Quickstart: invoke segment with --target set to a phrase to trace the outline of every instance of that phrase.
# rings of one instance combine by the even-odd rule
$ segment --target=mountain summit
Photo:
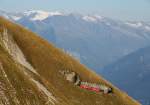
[[[57,11],[55,12],[48,12],[37,10],[38,11],[30,10],[32,11],[27,11],[22,14],[25,16],[30,17],[30,20],[33,21],[41,21],[46,19],[51,16],[56,16],[63,15],[63,13]]]
[[[54,47],[53,45],[49,43],[30,31],[20,26],[10,22],[0,17],[0,105],[140,105],[138,103],[112,85],[82,65],[59,49]],[[91,91],[83,89],[66,80],[62,75],[62,71],[68,71],[73,72],[80,77],[82,81],[93,83],[99,83],[112,88],[113,92],[109,94],[105,94],[101,92],[98,93]]]

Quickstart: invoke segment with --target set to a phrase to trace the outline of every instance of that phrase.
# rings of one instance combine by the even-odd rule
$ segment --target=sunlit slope
[[[13,42],[15,42],[18,47],[23,54],[27,62],[32,66],[33,70],[29,66],[23,65],[17,59],[14,63],[15,57],[10,54],[13,50],[9,51],[7,47],[6,49],[1,43],[0,55],[1,54],[0,59],[2,63],[2,67],[5,66],[6,68],[2,70],[7,74],[7,78],[11,83],[16,94],[16,101],[23,103],[20,105],[44,105],[49,104],[49,105],[53,104],[60,105],[140,105],[124,93],[119,90],[93,72],[89,70],[84,66],[79,63],[63,52],[60,49],[56,48],[51,44],[39,37],[35,34],[24,28],[20,26],[10,22],[0,17],[0,31],[2,35],[4,33],[4,29],[7,30],[7,34],[13,38]],[[82,81],[86,81],[96,83],[100,83],[105,84],[113,88],[113,94],[108,94],[96,93],[89,91],[81,89],[77,86],[75,86],[64,79],[60,73],[63,70],[69,70],[75,72],[81,77]],[[31,91],[27,92],[22,91],[22,89],[29,89]],[[13,98],[8,96],[8,101],[13,101]],[[33,94],[30,96],[30,92]],[[17,105],[17,102],[13,105]],[[25,102],[29,100],[29,103]],[[3,78],[6,76],[2,76]]]

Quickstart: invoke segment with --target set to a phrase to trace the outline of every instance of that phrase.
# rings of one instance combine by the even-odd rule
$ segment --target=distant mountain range
[[[121,89],[124,90],[130,95],[138,100],[144,105],[150,105],[150,96],[149,92],[150,86],[150,47],[146,47],[146,48],[139,49],[139,50],[124,57],[118,61],[109,65],[105,67],[104,68],[102,73],[104,77],[110,81]]]
[[[140,48],[142,48],[148,45],[150,45],[150,24],[146,22],[126,22],[115,20],[101,16],[97,15],[88,15],[70,14],[58,12],[32,11],[34,10],[30,11],[29,11],[17,13],[9,13],[2,11],[1,10],[0,15],[5,17],[22,25],[32,30],[32,31],[37,33],[42,37],[46,39],[54,44],[58,47],[64,49],[64,51],[75,57],[77,59],[82,63],[93,69],[98,72],[102,69],[101,68],[111,63],[116,61],[120,58],[130,53],[135,51]]]

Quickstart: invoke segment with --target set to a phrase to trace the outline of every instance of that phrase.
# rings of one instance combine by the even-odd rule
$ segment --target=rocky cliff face
[[[82,65],[59,49],[55,48],[55,47],[44,40],[37,36],[33,33],[25,29],[2,18],[0,18],[0,105],[124,105],[139,105],[139,103],[135,101],[112,85]],[[86,90],[82,89],[70,82],[68,80],[74,81],[74,77],[76,76],[76,72],[82,80],[94,83],[101,83],[105,84],[110,87],[112,87],[114,91],[113,94],[106,95],[102,93],[96,93]],[[69,70],[73,72],[68,74],[65,80],[59,70]]]

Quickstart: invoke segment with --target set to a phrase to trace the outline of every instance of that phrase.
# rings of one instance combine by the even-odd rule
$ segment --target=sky
[[[0,10],[3,10],[9,12],[17,12],[29,10],[36,10],[55,11],[70,12],[85,14],[98,14],[107,17],[121,20],[142,21],[150,21],[150,0],[0,0]]]

